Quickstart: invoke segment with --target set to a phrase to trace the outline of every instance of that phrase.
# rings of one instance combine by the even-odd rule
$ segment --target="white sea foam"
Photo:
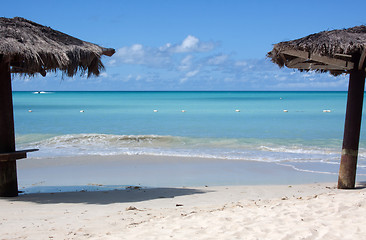
[[[188,157],[197,158],[212,158],[228,160],[271,162],[294,169],[292,170],[320,174],[337,174],[340,156],[340,152],[338,148],[329,146],[323,147],[306,145],[298,143],[294,144],[293,141],[279,141],[273,140],[243,139],[209,138],[196,138],[154,135],[123,135],[101,134],[71,134],[58,136],[34,134],[17,136],[18,145],[22,148],[37,148],[41,150],[33,153],[29,153],[29,157],[43,158],[48,157],[69,156],[92,155],[108,156],[115,155],[143,155],[166,156]],[[366,175],[365,149],[361,148],[359,158],[358,175]]]
[[[200,138],[179,137],[171,136],[149,135],[123,135],[101,134],[70,134],[61,136],[43,135],[27,135],[17,136],[17,141],[21,147],[40,148],[40,151],[32,154],[35,157],[59,156],[82,155],[118,155],[122,154],[131,155],[157,155],[176,156],[193,157],[218,158],[232,160],[243,160],[273,162],[323,162],[331,164],[338,162],[340,152],[338,148],[311,146],[307,146],[299,144],[278,144],[274,141],[262,141],[250,139]],[[360,159],[364,160],[365,151],[361,150]]]
[[[49,94],[54,92],[39,91],[33,92],[35,94]]]
[[[297,171],[312,173],[328,174],[332,175],[336,175],[337,173],[326,171],[324,171],[312,170],[299,168],[293,165],[289,164],[277,163],[279,165],[289,167]]]

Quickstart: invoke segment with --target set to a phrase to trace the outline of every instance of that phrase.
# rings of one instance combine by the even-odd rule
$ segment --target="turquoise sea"
[[[30,157],[37,158],[80,155],[152,155],[206,157],[231,160],[273,162],[291,167],[295,170],[328,174],[337,174],[342,143],[347,92],[13,92],[13,99],[17,149],[40,148],[39,152],[29,153]],[[358,175],[366,177],[366,131],[362,129],[361,136]]]

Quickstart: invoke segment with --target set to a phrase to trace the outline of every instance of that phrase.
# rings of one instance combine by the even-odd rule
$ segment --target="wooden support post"
[[[7,153],[15,151],[14,120],[13,115],[12,92],[11,83],[10,64],[8,60],[3,57],[0,57],[0,153]],[[0,197],[13,197],[18,195],[17,175],[16,168],[16,161],[0,161]]]
[[[362,112],[365,81],[365,70],[354,70],[350,73],[347,105],[344,132],[341,161],[340,165],[338,183],[338,189],[351,189],[355,187],[357,161],[359,142],[361,123]]]

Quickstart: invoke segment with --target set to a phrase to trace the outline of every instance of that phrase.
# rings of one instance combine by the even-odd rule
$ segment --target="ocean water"
[[[17,149],[39,148],[39,152],[29,153],[30,157],[37,158],[82,155],[155,155],[205,157],[244,161],[274,162],[300,171],[330,174],[337,174],[342,143],[347,92],[39,92],[13,92],[13,99]],[[363,128],[361,134],[358,175],[366,177],[366,133]]]

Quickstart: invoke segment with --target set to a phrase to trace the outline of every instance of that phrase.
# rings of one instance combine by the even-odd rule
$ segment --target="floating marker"
[[[153,112],[158,112],[158,110],[153,110]]]
[[[282,100],[284,98],[280,97],[279,99]]]
[[[185,110],[181,110],[182,113],[187,112]]]
[[[283,110],[283,112],[288,112],[288,110]]]
[[[238,109],[236,109],[235,112],[240,112],[240,110]]]
[[[331,112],[331,110],[323,110],[323,112]]]
[[[85,110],[80,110],[80,113],[83,113],[84,111]]]
[[[32,110],[28,110],[28,112],[32,112]]]

